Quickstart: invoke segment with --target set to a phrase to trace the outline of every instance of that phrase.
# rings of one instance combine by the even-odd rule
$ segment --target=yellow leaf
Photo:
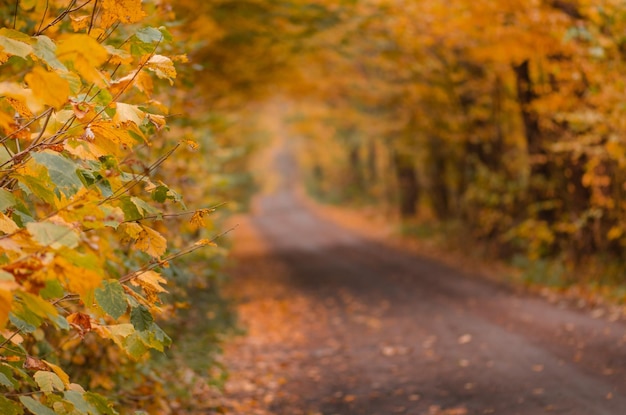
[[[81,16],[75,16],[74,14],[70,14],[71,24],[72,27],[75,32],[78,32],[82,30],[87,28],[91,19],[91,15],[90,14]]]
[[[90,36],[83,34],[72,34],[60,37],[56,52],[59,60],[73,68],[86,80],[94,83],[100,87],[105,87],[106,83],[98,68],[108,59],[108,50],[103,46]]]
[[[6,96],[3,99],[9,103],[13,108],[20,116],[25,118],[29,118],[33,117],[33,113],[28,107],[24,99],[22,98],[18,98]]]
[[[25,80],[36,98],[43,104],[51,106],[59,110],[67,101],[70,94],[70,87],[68,82],[55,73],[46,70],[41,67],[35,67],[32,72],[26,75]]]
[[[208,215],[211,211],[210,209],[200,209],[193,214],[190,220],[191,224],[197,227],[204,227],[206,224],[204,220],[204,216]]]
[[[124,122],[129,121],[134,123],[137,125],[141,125],[146,115],[145,112],[141,111],[137,106],[123,103],[116,103],[116,111],[115,115],[113,119],[114,122]]]
[[[0,328],[4,328],[5,325],[8,320],[8,316],[12,308],[13,295],[10,291],[0,290]]]
[[[165,252],[167,245],[166,239],[158,232],[146,226],[142,226],[143,230],[139,234],[133,246],[133,248],[143,251],[147,253],[153,257],[157,257],[161,256]]]
[[[117,79],[111,80],[110,87],[111,94],[118,95],[126,91],[135,83],[138,76],[137,71],[133,71],[125,76]]]
[[[130,222],[120,225],[120,229],[124,232],[130,237],[134,239],[137,239],[139,235],[143,230],[141,226],[137,223],[133,222]]]
[[[44,363],[60,378],[66,387],[70,385],[70,380],[68,375],[58,366],[47,361],[43,360]]]
[[[623,229],[619,226],[613,226],[608,232],[606,237],[610,240],[614,240],[620,238],[623,234]]]
[[[55,257],[52,263],[46,269],[45,274],[42,279],[46,280],[50,279],[59,280],[64,287],[70,292],[78,294],[84,298],[94,290],[100,286],[102,280],[102,276],[92,270],[74,265],[62,257]]]
[[[131,280],[132,285],[141,287],[145,294],[147,299],[151,303],[159,303],[160,301],[157,294],[167,292],[167,290],[160,285],[162,284],[166,284],[166,280],[159,274],[153,271],[149,270],[140,274]]]
[[[101,19],[101,25],[106,28],[109,27],[118,21],[124,23],[134,23],[141,20],[146,16],[141,6],[141,0],[103,0],[102,7],[103,11]]]
[[[109,121],[102,120],[104,121],[98,121],[91,123],[88,127],[95,137],[100,137],[124,147],[128,147],[133,145],[135,141],[128,133],[127,129],[122,127],[123,125]]]
[[[173,63],[171,59],[165,56],[156,54],[150,57],[146,64],[146,68],[153,71],[159,78],[164,79],[168,79],[172,85],[173,81],[177,74]]]
[[[148,74],[143,71],[138,74],[135,80],[135,87],[149,97],[152,95],[154,88],[152,77]]]
[[[162,129],[166,124],[166,122],[165,117],[161,115],[149,114],[147,116],[150,122],[156,127],[157,131]]]
[[[181,141],[185,144],[188,145],[191,150],[195,150],[199,148],[199,144],[196,142],[192,140],[188,139]]]
[[[152,291],[160,293],[168,291],[160,285],[168,283],[161,275],[156,272],[150,270],[144,272],[140,274],[132,280],[132,284],[136,286],[149,287]]]
[[[11,219],[4,214],[5,213],[0,212],[0,231],[5,233],[6,234],[11,234],[19,230],[19,228],[12,219]]]

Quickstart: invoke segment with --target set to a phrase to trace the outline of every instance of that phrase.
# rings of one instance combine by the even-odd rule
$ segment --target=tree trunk
[[[394,166],[398,185],[399,210],[402,218],[414,217],[417,213],[417,204],[419,197],[419,185],[417,180],[415,167],[413,157],[403,154],[396,151],[393,155]]]
[[[428,140],[429,154],[430,158],[429,163],[429,183],[430,181],[429,193],[434,212],[438,219],[443,220],[450,218],[450,201],[448,185],[446,181],[446,155],[441,153],[444,146],[437,138],[431,136]]]
[[[544,145],[543,138],[539,123],[539,116],[532,108],[532,103],[537,97],[530,74],[530,63],[528,59],[520,64],[513,66],[516,77],[517,97],[521,115],[525,130],[525,135],[528,155],[530,163],[530,194],[529,203],[533,203],[546,201],[554,197],[550,191],[551,170],[547,151]],[[552,223],[555,219],[555,215],[554,208],[546,207],[539,211],[538,215],[539,219]]]

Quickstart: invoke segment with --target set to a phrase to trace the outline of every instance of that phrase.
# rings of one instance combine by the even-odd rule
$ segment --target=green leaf
[[[17,204],[17,201],[13,194],[8,191],[4,189],[0,189],[0,211],[4,211],[8,208],[13,206]]]
[[[13,384],[9,378],[3,373],[0,373],[0,385],[10,388],[13,388]]]
[[[54,249],[59,249],[64,246],[71,248],[78,247],[79,237],[75,230],[66,226],[48,222],[31,222],[26,225],[28,231],[39,244],[43,246],[49,246]]]
[[[125,314],[128,306],[125,293],[123,288],[119,282],[115,280],[103,281],[103,286],[95,290],[95,297],[98,304],[104,311],[116,320],[120,317]]]
[[[173,40],[173,36],[172,35],[165,26],[161,26],[160,28],[159,26],[159,30],[163,36],[164,41],[166,42],[170,42]]]
[[[137,31],[135,35],[141,42],[148,43],[152,43],[161,41],[164,37],[162,33],[158,30],[154,28],[150,27],[146,27]]]
[[[86,400],[96,408],[101,414],[106,415],[119,415],[119,413],[113,408],[113,404],[103,396],[92,392],[87,392],[83,395]]]
[[[49,393],[46,396],[46,403],[53,408],[56,414],[61,415],[79,415],[76,410],[74,404],[60,396],[60,395]],[[86,413],[81,414],[86,415]]]
[[[153,53],[154,49],[154,45],[143,42],[137,38],[133,37],[130,42],[130,51],[133,56],[141,56],[147,54]]]
[[[152,195],[152,199],[156,201],[157,202],[161,203],[165,202],[168,196],[169,188],[166,186],[160,185],[153,191]]]
[[[65,291],[59,280],[54,279],[52,280],[48,280],[45,282],[45,286],[39,293],[40,296],[45,299],[48,300],[62,297],[65,293]]]
[[[68,71],[66,72],[59,72],[59,76],[68,82],[72,94],[77,94],[81,91],[82,87],[82,82],[80,78],[77,74],[73,72]]]
[[[124,350],[128,356],[135,360],[141,359],[149,350],[145,343],[138,333],[133,333],[133,334],[124,339],[123,340],[122,345]]]
[[[56,317],[50,317],[50,319],[55,326],[59,329],[64,330],[69,330],[70,326],[68,322],[65,317],[61,315],[57,315]]]
[[[41,323],[41,320],[36,318],[31,312],[32,317],[35,317],[35,321],[25,321],[22,317],[24,316],[18,316],[13,313],[9,315],[9,321],[17,328],[22,332],[27,333],[33,333],[36,329]],[[28,318],[28,316],[25,317]]]
[[[148,330],[142,331],[138,333],[143,342],[146,346],[157,350],[163,352],[166,347],[171,345],[172,340],[157,324],[153,322]]]
[[[58,154],[51,151],[43,151],[41,152],[32,153],[33,158],[37,163],[46,167],[52,181],[61,192],[68,196],[74,195],[83,185],[76,172],[78,166],[70,160]]]
[[[120,198],[120,207],[124,213],[124,217],[125,221],[132,221],[140,219],[143,217],[136,205],[136,204],[131,201],[130,197],[126,196]]]
[[[53,69],[59,70],[65,72],[68,70],[58,59],[56,55],[56,46],[52,40],[46,36],[42,35],[36,37],[37,41],[33,47],[33,52],[36,57],[40,59]]]
[[[13,370],[15,369],[7,364],[0,364],[0,375],[2,375],[2,378],[8,380],[9,384],[7,385],[3,383],[0,383],[1,384],[7,387],[12,389],[18,386],[19,385],[18,381],[14,378],[14,376]],[[0,337],[0,339],[5,340],[5,338],[4,337]]]
[[[52,319],[58,316],[58,310],[52,304],[40,297],[35,295],[23,292],[20,292],[18,295],[20,301],[24,307],[26,309],[30,312],[41,318],[47,318]]]
[[[160,215],[161,211],[152,206],[141,199],[136,197],[131,197],[131,201],[135,205],[142,216],[143,217],[156,215]]]
[[[25,407],[35,415],[58,415],[54,411],[32,398],[27,396],[23,396],[19,398],[19,399]]]
[[[0,46],[5,53],[25,58],[33,51],[33,48],[27,43],[30,38],[26,35],[18,31],[5,28],[0,28]]]
[[[83,396],[84,392],[74,391],[67,391],[64,393],[64,397],[67,401],[71,402],[78,411],[83,414],[99,415],[100,413],[96,408],[85,400]]]
[[[48,177],[37,177],[26,175],[15,175],[19,182],[21,188],[25,190],[29,194],[33,194],[45,202],[55,206],[56,199],[53,187]]]
[[[8,399],[1,395],[0,396],[0,413],[3,415],[22,415],[23,411],[22,407],[16,402],[12,400]]]
[[[143,331],[149,329],[154,320],[154,319],[147,307],[140,305],[131,310],[131,322],[137,331]]]
[[[41,391],[48,392],[52,392],[55,390],[61,391],[66,390],[63,381],[54,372],[44,371],[37,371],[33,376],[35,381],[38,385]]]

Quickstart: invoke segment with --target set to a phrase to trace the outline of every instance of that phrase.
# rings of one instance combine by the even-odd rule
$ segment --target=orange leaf
[[[11,310],[13,298],[12,292],[4,290],[0,290],[0,328],[4,328],[5,324],[7,323],[9,314]]]
[[[98,69],[108,58],[108,50],[103,46],[90,36],[83,34],[71,34],[60,38],[56,52],[59,59],[65,63],[70,63],[81,76],[86,80],[94,83],[100,87],[105,87],[106,84],[102,75]]]
[[[48,365],[44,361],[31,356],[27,356],[24,362],[23,367],[28,370],[43,371],[50,371],[50,369]]]
[[[153,257],[158,257],[165,253],[167,245],[166,239],[158,232],[146,226],[142,226],[143,230],[139,233],[135,242],[132,248],[138,249],[147,253]]]
[[[142,20],[146,13],[142,9],[141,4],[141,0],[104,0],[102,4],[103,14],[102,12],[101,23],[103,27],[109,27],[118,21],[124,23],[134,23]]]
[[[61,108],[67,101],[70,94],[70,88],[69,83],[54,72],[48,71],[40,67],[35,67],[32,72],[26,75],[25,80],[35,96],[42,104],[51,106],[57,109]]]

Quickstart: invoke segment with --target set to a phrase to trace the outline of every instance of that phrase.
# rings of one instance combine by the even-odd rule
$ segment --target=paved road
[[[241,359],[253,359],[257,367],[270,367],[277,381],[265,403],[269,413],[284,414],[435,414],[481,414],[532,415],[547,413],[575,415],[626,415],[626,325],[600,317],[593,318],[592,313],[555,305],[476,277],[468,270],[456,270],[355,234],[318,215],[298,199],[293,191],[295,168],[287,154],[278,152],[272,162],[283,174],[274,191],[259,198],[247,225],[263,243],[263,252],[237,254],[240,267],[233,272],[243,285],[256,278],[257,289],[248,291],[250,304],[263,297],[265,309],[247,308],[248,317],[261,318],[264,312],[273,321],[252,334],[253,358],[243,352]],[[271,298],[286,311],[280,314],[267,303]],[[269,341],[273,330],[284,330],[283,336]]]

